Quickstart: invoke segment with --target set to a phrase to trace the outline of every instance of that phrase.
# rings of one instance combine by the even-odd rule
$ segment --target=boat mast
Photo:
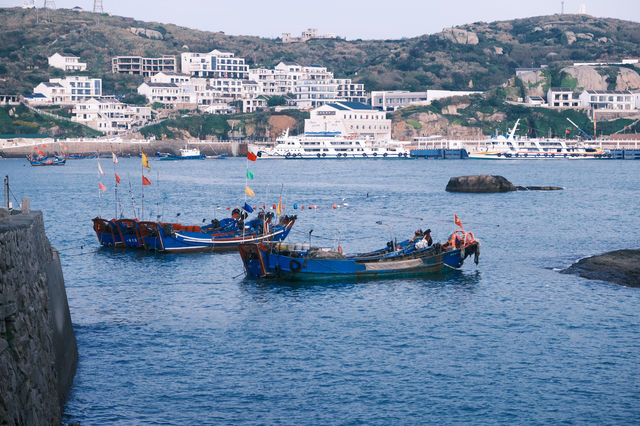
[[[10,198],[9,191],[10,193],[9,182],[9,176],[7,175],[6,174],[4,182],[5,184],[5,197],[6,205],[7,209],[10,209]]]

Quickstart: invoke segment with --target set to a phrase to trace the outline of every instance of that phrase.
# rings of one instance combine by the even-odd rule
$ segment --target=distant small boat
[[[431,274],[461,267],[465,258],[473,254],[475,263],[478,263],[480,246],[471,232],[456,231],[445,244],[431,244],[431,236],[417,233],[413,239],[397,243],[390,241],[385,248],[371,252],[346,256],[341,252],[329,248],[311,247],[307,244],[288,244],[272,242],[252,243],[243,243],[238,246],[247,276],[260,278],[311,279],[324,279],[334,277],[381,277],[386,276]]]
[[[56,155],[51,157],[47,156],[39,155],[38,156],[28,155],[27,158],[32,166],[60,166],[65,165],[66,161],[65,156],[61,155]]]
[[[167,153],[157,153],[156,155],[160,157],[160,160],[183,160],[204,159],[205,155],[200,153],[200,150],[197,148],[188,148],[186,147],[179,150],[179,155],[175,155],[171,154],[163,155]]]
[[[97,155],[93,153],[89,154],[83,153],[75,153],[71,154],[68,154],[68,158],[71,159],[93,159],[97,157]]]
[[[220,154],[216,155],[208,155],[207,154],[206,159],[226,159],[227,157],[227,155],[225,154]]]

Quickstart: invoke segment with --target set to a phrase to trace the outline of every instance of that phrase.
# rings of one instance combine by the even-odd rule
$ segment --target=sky
[[[319,34],[335,34],[348,40],[361,39],[396,39],[440,32],[443,28],[481,21],[487,22],[560,13],[564,2],[564,13],[577,13],[581,5],[585,5],[587,14],[598,17],[609,17],[640,22],[640,0],[535,0],[531,1],[509,0],[384,0],[322,0],[318,1],[292,0],[246,0],[242,1],[222,0],[102,0],[104,11],[115,15],[131,17],[139,20],[173,24],[206,31],[222,31],[229,35],[249,35],[272,38],[278,37],[285,31],[296,37],[306,28],[317,28]],[[53,0],[57,8],[70,8],[77,6],[93,11],[94,0]],[[0,7],[12,7],[25,5],[25,0],[0,0]],[[42,7],[45,0],[36,0],[36,5]]]

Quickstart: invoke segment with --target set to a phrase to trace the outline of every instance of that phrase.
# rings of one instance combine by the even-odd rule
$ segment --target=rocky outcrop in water
[[[45,234],[42,214],[38,212],[9,215],[5,208],[0,208],[0,425],[46,425],[60,424],[62,410],[72,384],[78,358],[75,338],[72,327],[59,257],[57,253],[51,246]]]
[[[539,190],[543,191],[560,190],[564,188],[553,186],[516,186],[502,176],[492,175],[473,175],[469,176],[451,177],[446,188],[447,192],[482,193],[497,193],[514,191],[518,190],[523,191]]]
[[[576,274],[584,278],[611,282],[633,287],[640,287],[640,249],[634,250],[618,250],[579,260],[579,261],[561,272],[567,274]]]

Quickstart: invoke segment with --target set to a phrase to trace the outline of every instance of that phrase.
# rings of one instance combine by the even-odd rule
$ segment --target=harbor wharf
[[[24,211],[10,211],[4,207],[0,207],[0,424],[60,424],[62,411],[72,385],[78,360],[78,352],[70,315],[61,265],[57,251],[52,248],[45,232],[42,212],[28,210],[28,200],[23,200]]]

